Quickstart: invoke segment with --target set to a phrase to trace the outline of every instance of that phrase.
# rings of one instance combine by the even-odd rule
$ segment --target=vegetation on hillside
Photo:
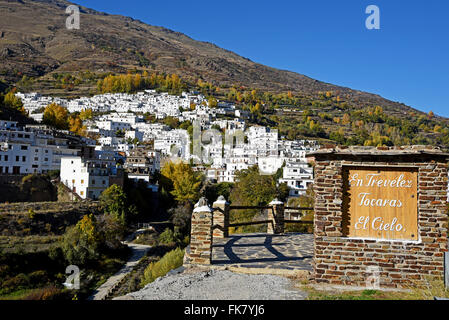
[[[53,219],[49,216],[45,217],[48,227],[41,229],[35,234],[23,237],[21,232],[0,238],[0,299],[84,299],[88,296],[122,266],[128,257],[129,252],[126,246],[121,242],[129,231],[130,223],[137,214],[136,206],[129,199],[121,187],[114,185],[103,192],[100,201],[102,211],[95,214],[86,214],[73,224],[72,220],[64,220],[66,230],[59,233],[61,219]],[[80,290],[68,290],[61,284],[66,280],[65,268],[70,265],[77,265],[81,271],[80,279],[81,285]],[[37,220],[36,214],[30,210],[27,214],[27,220]],[[12,219],[12,216],[2,215],[0,219],[5,220]],[[36,178],[32,176],[26,176],[26,182]]]
[[[103,93],[135,93],[140,90],[147,89],[155,89],[162,92],[167,92],[171,94],[180,95],[182,91],[187,88],[187,84],[182,81],[179,76],[175,74],[167,75],[152,73],[151,76],[145,70],[142,75],[139,73],[132,74],[131,72],[125,75],[109,75],[102,79],[98,80],[97,87],[98,92]]]
[[[6,86],[0,85],[0,119],[13,121],[17,121],[21,123],[27,124],[31,124],[35,123],[33,119],[28,118],[23,106],[22,100],[15,96],[17,89],[13,88],[8,91]],[[2,84],[1,80],[0,84]]]
[[[281,136],[290,140],[301,139],[316,139],[324,143],[330,142],[341,145],[396,146],[416,144],[433,145],[449,148],[449,134],[448,119],[435,116],[433,112],[426,114],[409,108],[385,107],[361,100],[356,100],[340,91],[328,91],[313,93],[295,93],[291,91],[276,93],[236,85],[230,86],[217,85],[200,79],[193,81],[181,78],[176,74],[132,70],[125,74],[97,74],[89,73],[89,77],[80,77],[79,86],[93,81],[97,81],[97,93],[133,93],[146,88],[177,95],[186,90],[197,90],[206,96],[211,107],[218,107],[218,100],[234,103],[237,107],[249,112],[250,116],[248,120],[250,125],[258,124],[278,129]],[[86,135],[82,120],[93,118],[92,110],[70,115],[59,106],[46,107],[44,115],[44,122],[57,128],[69,130],[81,135]],[[7,103],[14,110],[22,110],[21,103],[9,92]],[[163,122],[173,128],[182,126],[176,118],[166,118]],[[157,121],[148,114],[146,119],[151,122]]]
[[[86,215],[73,226],[69,226],[63,236],[50,238],[46,236],[39,236],[29,237],[26,241],[32,241],[35,247],[34,251],[23,251],[21,246],[16,246],[14,251],[7,251],[0,247],[0,299],[21,299],[40,300],[63,299],[85,299],[96,288],[110,276],[118,270],[127,258],[128,252],[127,248],[121,244],[122,226],[109,216],[101,216]],[[66,267],[73,264],[77,265],[81,271],[80,280],[80,290],[68,290],[63,285],[68,275],[65,274]],[[50,240],[50,244],[44,241],[38,239]]]
[[[315,94],[286,92],[278,93],[269,92],[240,86],[219,86],[200,79],[195,82],[183,79],[175,74],[153,73],[134,71],[124,75],[107,75],[97,81],[97,88],[99,93],[109,93],[122,92],[133,93],[145,89],[155,89],[160,92],[167,92],[171,94],[179,94],[185,90],[197,90],[206,96],[211,107],[218,107],[217,100],[224,100],[233,103],[250,114],[249,123],[268,126],[279,130],[280,135],[290,140],[301,139],[316,139],[342,145],[389,146],[397,145],[426,144],[449,147],[449,128],[447,119],[438,117],[431,112],[426,114],[406,108],[402,111],[388,106],[384,108],[378,105],[353,100],[342,92],[336,91],[319,92]],[[174,119],[165,119],[164,123],[173,128],[177,128],[181,125]]]

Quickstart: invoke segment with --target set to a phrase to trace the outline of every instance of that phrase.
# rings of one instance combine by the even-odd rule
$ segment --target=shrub
[[[21,289],[27,287],[29,284],[29,277],[23,273],[21,273],[13,277],[12,277],[2,283],[2,289],[7,290],[9,287],[9,289],[14,288],[15,290],[17,289]]]
[[[139,244],[143,244],[152,246],[156,246],[158,241],[158,236],[156,232],[154,231],[148,231],[141,234],[139,234],[133,242],[134,243]]]
[[[30,208],[28,211],[28,215],[29,219],[33,220],[35,218],[36,214],[33,209]]]
[[[188,235],[186,236],[185,236],[182,242],[183,246],[186,247],[190,244],[190,236]]]
[[[290,223],[286,223],[285,226],[285,232],[288,233],[313,233],[313,225],[305,224]]]
[[[25,297],[24,300],[52,300],[61,299],[65,296],[62,290],[52,286],[49,287],[43,288],[34,290],[34,291]]]
[[[125,226],[121,222],[120,220],[113,216],[105,214],[97,217],[97,221],[98,231],[101,235],[101,239],[104,245],[105,246],[110,249],[119,249],[123,246],[120,240],[123,240],[126,230]]]
[[[126,224],[132,216],[137,214],[137,210],[134,205],[130,204],[124,191],[123,188],[115,184],[103,191],[99,198],[100,204],[104,211],[104,213],[113,215],[115,218],[121,221],[121,223]]]
[[[141,281],[142,287],[152,282],[158,278],[167,274],[171,270],[178,268],[183,265],[184,250],[180,249],[181,248],[177,248],[169,252],[162,257],[159,261],[151,263],[144,271],[144,275]]]
[[[176,239],[174,233],[170,228],[166,228],[159,236],[159,240],[158,238],[160,244],[172,244],[176,242]]]
[[[29,281],[31,285],[34,285],[42,283],[48,283],[49,281],[48,275],[46,271],[42,270],[37,270],[39,271],[35,271],[29,274]]]
[[[171,219],[175,228],[176,233],[180,234],[178,238],[182,239],[183,236],[190,233],[191,217],[193,209],[191,203],[186,203],[183,205],[179,205],[175,208],[170,209],[169,214],[171,215]]]
[[[65,258],[70,264],[83,265],[89,261],[98,258],[99,254],[98,250],[100,245],[100,237],[96,221],[93,215],[86,215],[79,221],[77,225],[68,229],[63,239],[62,248]]]
[[[5,277],[6,279],[6,276],[10,273],[11,267],[7,265],[0,265],[0,279],[4,279]],[[0,281],[1,284],[1,280]]]

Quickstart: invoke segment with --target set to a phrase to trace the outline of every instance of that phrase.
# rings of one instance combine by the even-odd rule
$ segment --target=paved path
[[[253,268],[291,270],[299,270],[312,271],[312,264],[314,248],[313,234],[302,234],[294,233],[282,235],[270,235],[266,234],[255,234],[231,235],[225,239],[214,239],[213,247],[212,260],[213,265],[243,268]]]
[[[122,242],[127,245],[132,250],[132,254],[130,258],[126,264],[115,274],[111,277],[102,285],[98,288],[88,300],[102,300],[106,299],[108,295],[114,288],[127,274],[131,272],[138,263],[141,258],[147,253],[151,246],[137,244],[126,242]],[[134,236],[133,235],[128,238],[133,240]]]

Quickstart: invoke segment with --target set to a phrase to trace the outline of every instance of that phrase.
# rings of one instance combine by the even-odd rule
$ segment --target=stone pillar
[[[279,199],[274,199],[269,205],[273,208],[272,209],[268,209],[268,220],[272,220],[274,222],[268,224],[267,233],[270,234],[280,234],[284,233],[284,203],[278,200]]]
[[[195,206],[192,216],[191,227],[190,250],[189,249],[188,259],[191,264],[211,264],[212,252],[212,210],[209,206],[205,198],[201,198]]]
[[[217,200],[213,204],[213,224],[212,222],[213,230],[213,238],[227,238],[229,235],[229,204],[223,196],[219,196]]]

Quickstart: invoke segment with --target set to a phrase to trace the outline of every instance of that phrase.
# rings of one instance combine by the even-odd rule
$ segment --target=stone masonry
[[[195,206],[192,216],[191,227],[190,249],[186,254],[186,259],[189,263],[194,264],[208,265],[211,264],[212,252],[212,229],[213,211],[209,206],[205,198],[201,198]]]
[[[377,268],[380,287],[402,288],[411,285],[420,285],[432,277],[444,278],[444,254],[447,250],[447,211],[446,207],[447,197],[448,155],[435,148],[412,146],[413,147],[374,148],[368,147],[334,148],[322,149],[309,155],[315,159],[315,215],[314,238],[315,244],[314,267],[314,278],[317,283],[339,285],[366,286],[368,280],[373,274],[372,267]],[[418,169],[418,226],[420,241],[389,241],[357,239],[349,239],[344,236],[342,228],[343,166],[356,166],[413,167]]]
[[[268,220],[272,220],[274,222],[268,224],[267,231],[268,234],[280,234],[284,233],[284,203],[275,199],[268,205],[272,206],[272,209],[268,209]]]
[[[213,204],[213,238],[227,238],[229,234],[229,204],[223,196],[219,196],[217,200]]]

